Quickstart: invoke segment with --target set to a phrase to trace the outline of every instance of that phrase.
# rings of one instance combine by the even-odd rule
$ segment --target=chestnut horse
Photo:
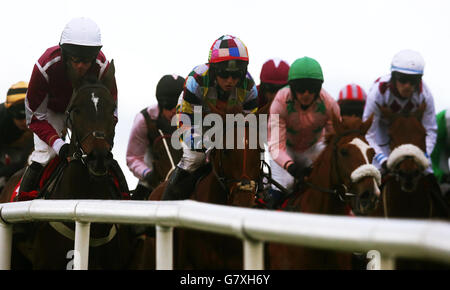
[[[381,177],[379,171],[371,164],[374,152],[365,139],[365,135],[372,123],[373,116],[363,123],[360,118],[344,116],[340,122],[337,117],[333,118],[334,133],[326,136],[326,147],[314,162],[311,174],[305,181],[304,191],[295,193],[288,201],[285,208],[293,211],[305,213],[336,215],[347,215],[350,208],[356,215],[366,215],[376,208],[378,198],[380,194],[379,187]],[[317,249],[273,243],[268,244],[269,257],[268,264],[271,269],[351,269],[352,265],[351,258],[351,253],[339,253],[334,251]]]
[[[114,115],[116,108],[116,102],[110,92],[110,88],[114,85],[114,65],[112,61],[110,66],[101,81],[94,79],[87,80],[73,85],[74,90],[71,101],[67,109],[67,126],[71,132],[69,156],[68,161],[61,161],[54,172],[59,172],[53,182],[38,196],[50,199],[121,199],[123,190],[114,185],[114,175],[111,165],[114,161],[111,152],[117,119]],[[12,267],[20,267],[14,258],[22,254],[21,258],[26,258],[33,269],[65,269],[69,267],[73,258],[74,236],[74,223],[46,222],[36,222],[31,224],[16,224],[13,229],[21,231],[20,235],[14,235],[14,255],[12,261]],[[95,223],[91,225],[91,230],[89,269],[121,269],[126,267],[131,253],[131,236],[128,227]],[[2,193],[1,202],[7,202],[11,200],[12,188],[21,177],[17,173]]]
[[[244,129],[243,140],[236,138],[236,130],[234,130],[234,149],[220,149],[214,148],[210,150],[208,156],[210,167],[210,171],[198,181],[190,198],[197,201],[225,205],[244,207],[254,207],[256,203],[256,195],[259,187],[262,182],[261,155],[261,150],[257,148],[251,150],[249,146],[250,132],[251,128],[247,125]],[[228,236],[187,229],[175,229],[174,236],[174,269],[243,269],[243,249],[241,240]],[[210,105],[211,112],[220,115],[225,121],[225,114],[233,114],[242,112],[241,107],[235,107],[225,112],[220,111]],[[164,182],[151,193],[150,200],[160,200],[165,187]],[[258,114],[264,113],[268,110],[268,106],[260,109],[259,113],[254,115],[258,121]],[[153,251],[149,251],[148,259],[154,259]],[[244,149],[239,149],[237,142],[242,142]],[[223,140],[226,145],[226,132],[223,132]]]

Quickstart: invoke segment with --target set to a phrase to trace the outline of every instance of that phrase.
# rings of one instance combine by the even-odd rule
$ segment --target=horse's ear
[[[270,101],[262,107],[258,109],[257,113],[258,115],[261,114],[268,114],[270,110],[270,107],[272,103],[272,100]]]
[[[220,116],[225,119],[225,114],[224,112],[219,110],[216,106],[214,106],[211,102],[207,101],[207,104],[212,114],[213,113],[220,115]]]
[[[342,120],[341,116],[340,116],[333,111],[332,116],[331,115],[333,127],[336,133],[342,131],[341,124],[342,126]]]
[[[393,123],[392,122],[395,116],[395,114],[390,108],[386,106],[382,106],[377,103],[376,104],[379,109],[381,113],[381,116],[389,121],[389,123]]]
[[[374,113],[372,113],[366,121],[362,123],[360,128],[361,132],[362,135],[366,135],[367,132],[370,128],[372,124],[374,116]]]
[[[424,100],[419,106],[418,108],[413,114],[421,123],[423,116],[423,115],[426,109],[427,105]]]
[[[115,85],[115,71],[114,60],[110,60],[112,61],[110,62],[106,72],[105,73],[102,78],[101,81],[110,91],[112,91]]]

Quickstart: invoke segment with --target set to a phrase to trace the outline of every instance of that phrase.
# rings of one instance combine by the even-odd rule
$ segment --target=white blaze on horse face
[[[352,182],[356,182],[364,177],[373,177],[375,181],[374,186],[374,191],[376,196],[380,195],[379,187],[378,187],[381,183],[381,175],[379,171],[376,167],[369,163],[369,160],[367,156],[367,150],[371,148],[367,143],[358,138],[354,138],[349,144],[355,145],[361,152],[365,160],[365,164],[360,166],[352,172],[351,176]]]
[[[364,142],[359,138],[355,138],[348,144],[352,144],[354,145],[358,148],[359,148],[366,162],[366,164],[369,164],[369,161],[367,155],[367,150],[371,148],[368,144]]]
[[[94,104],[96,112],[98,111],[97,104],[98,106],[99,97],[96,97],[93,91],[91,94],[91,99]]]

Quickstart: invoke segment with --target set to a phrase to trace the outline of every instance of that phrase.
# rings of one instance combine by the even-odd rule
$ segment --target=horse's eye
[[[373,159],[375,155],[375,150],[373,148],[369,148],[367,151],[367,156],[370,162],[372,162]]]
[[[340,150],[340,154],[345,157],[346,157],[350,154],[349,153],[348,149],[344,148],[343,148],[341,149]]]

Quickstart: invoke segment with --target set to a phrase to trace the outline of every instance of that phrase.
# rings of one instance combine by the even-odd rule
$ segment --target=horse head
[[[73,83],[74,91],[69,105],[66,112],[66,125],[71,131],[71,159],[80,159],[87,167],[91,175],[96,176],[103,176],[107,174],[108,165],[112,158],[111,150],[113,146],[113,142],[117,120],[115,113],[117,105],[111,93],[114,83],[114,75],[115,71],[113,61],[111,61],[109,68],[102,79],[93,78],[87,77],[76,83]]]
[[[426,132],[421,122],[426,107],[426,103],[422,103],[417,110],[411,113],[399,112],[401,113],[394,113],[386,106],[379,106],[381,113],[389,121],[389,129],[388,134],[390,139],[389,144],[391,152],[387,162],[387,167],[390,173],[395,176],[401,187],[404,192],[413,192],[417,187],[421,178],[425,174],[425,169],[429,166],[429,162],[425,155],[426,149]]]
[[[221,119],[226,121],[227,126],[223,126],[226,130],[215,136],[221,138],[219,143],[224,144],[222,148],[216,147],[210,151],[210,160],[215,174],[221,186],[227,194],[227,204],[231,205],[249,207],[255,205],[256,194],[261,180],[261,154],[262,150],[258,147],[258,114],[245,113],[240,106],[229,108],[224,111],[218,110],[215,106],[208,104],[212,113],[219,115]],[[239,121],[234,122],[230,127],[230,116],[245,123],[243,126],[239,126]]]
[[[359,118],[354,116],[350,117],[344,116],[341,120],[334,116],[333,119],[333,124],[335,132],[326,137],[327,146],[322,153],[317,159],[313,165],[314,169],[310,178],[315,184],[326,183],[324,176],[328,175],[330,179],[325,185],[333,190],[319,190],[336,194],[340,200],[349,204],[354,212],[359,215],[366,215],[376,208],[380,194],[379,186],[381,182],[381,177],[379,172],[371,163],[375,154],[374,149],[370,147],[364,136],[372,124],[373,116],[364,122]]]

